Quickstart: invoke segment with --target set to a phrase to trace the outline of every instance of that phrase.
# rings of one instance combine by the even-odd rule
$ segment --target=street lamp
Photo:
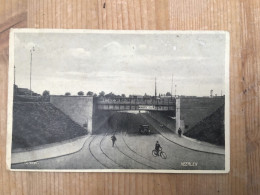
[[[14,86],[16,83],[16,79],[15,81],[16,77],[15,79],[16,67],[14,63]]]
[[[171,101],[172,99],[172,95],[173,91],[172,93],[173,87],[173,74],[172,74],[171,87]]]
[[[30,91],[32,97],[31,81],[32,73],[32,54],[35,50],[35,49],[33,46],[30,50],[31,57],[30,55],[31,59],[30,57]]]

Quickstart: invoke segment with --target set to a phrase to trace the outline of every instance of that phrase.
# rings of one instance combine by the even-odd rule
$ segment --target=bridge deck
[[[156,110],[160,111],[175,110],[176,108],[176,102],[174,98],[174,100],[168,99],[156,99],[158,100],[150,99],[132,99],[128,98],[130,99],[122,99],[124,100],[118,99],[114,100],[112,99],[98,100],[97,103],[97,109],[102,110]]]

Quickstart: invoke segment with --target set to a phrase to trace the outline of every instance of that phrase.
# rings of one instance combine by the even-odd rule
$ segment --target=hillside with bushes
[[[67,140],[81,136],[87,134],[87,132],[84,128],[77,124],[61,111],[51,104],[50,103],[36,102],[32,102],[28,103],[24,102],[20,102],[18,103],[14,103],[13,108],[13,128],[12,147],[13,149],[22,148],[26,148],[38,146]]]
[[[219,108],[213,113],[201,121],[187,132],[183,134],[188,137],[194,138],[198,140],[207,142],[218,145],[225,145],[225,140],[224,121],[224,105]]]

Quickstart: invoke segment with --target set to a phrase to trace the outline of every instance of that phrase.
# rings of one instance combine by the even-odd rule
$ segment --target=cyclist
[[[160,145],[158,141],[156,141],[155,148],[155,149],[157,153],[157,155],[159,155],[159,151],[162,147]]]

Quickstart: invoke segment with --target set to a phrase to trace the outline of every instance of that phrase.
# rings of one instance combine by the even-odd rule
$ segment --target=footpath
[[[11,164],[15,164],[29,162],[52,158],[66,155],[77,152],[78,151],[82,148],[85,142],[90,135],[86,135],[84,136],[83,136],[72,139],[57,143],[49,144],[32,148],[31,148],[24,150],[17,150],[12,152],[11,159]]]
[[[167,128],[166,127],[162,128],[158,122],[158,121],[153,118],[147,114],[142,114],[142,115],[158,132],[160,134],[166,139],[169,140],[169,141],[181,146],[192,150],[199,151],[203,152],[216,154],[225,155],[225,148],[221,146],[218,146],[204,142],[189,138],[182,135],[181,137],[174,133]]]

